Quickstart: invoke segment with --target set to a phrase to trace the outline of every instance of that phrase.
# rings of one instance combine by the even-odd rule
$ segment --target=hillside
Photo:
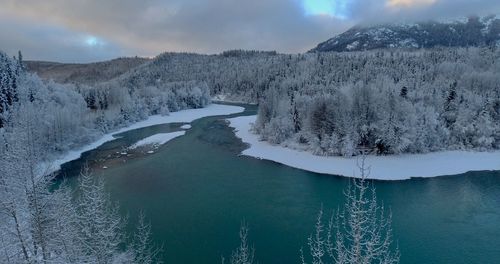
[[[129,58],[119,58],[108,61],[84,64],[63,63],[38,61],[25,61],[25,65],[29,71],[37,73],[42,79],[51,79],[59,83],[78,83],[91,85],[93,84],[112,79],[150,60],[149,58],[131,57]]]

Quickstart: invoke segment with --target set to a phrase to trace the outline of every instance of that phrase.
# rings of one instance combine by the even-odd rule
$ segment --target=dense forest
[[[130,89],[139,89],[166,82],[199,81],[207,83],[212,95],[221,95],[230,100],[259,103],[259,114],[254,129],[265,140],[277,144],[309,150],[319,155],[355,155],[360,149],[369,150],[379,154],[420,153],[443,150],[472,149],[483,151],[500,148],[500,75],[500,51],[495,48],[446,48],[420,51],[379,51],[344,53],[320,53],[289,55],[277,54],[273,52],[233,51],[217,55],[166,53],[112,81]]]
[[[420,153],[443,150],[472,149],[483,151],[500,148],[500,77],[498,73],[500,69],[499,52],[490,50],[470,49],[404,53],[381,52],[359,54],[348,56],[330,57],[325,61],[318,63],[329,66],[323,67],[317,66],[317,76],[322,79],[319,83],[302,86],[300,79],[291,82],[291,86],[268,90],[261,103],[255,129],[264,139],[273,143],[306,148],[320,155],[336,155],[353,156],[360,148],[379,154]]]

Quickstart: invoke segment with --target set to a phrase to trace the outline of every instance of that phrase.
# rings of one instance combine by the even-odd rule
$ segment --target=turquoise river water
[[[185,135],[168,142],[153,154],[123,159],[118,158],[105,161],[112,154],[140,139],[156,133],[180,130],[180,124],[160,125],[131,131],[121,134],[119,138],[83,155],[81,159],[65,164],[61,173],[72,181],[76,178],[83,163],[99,164],[105,162],[108,169],[95,169],[95,175],[106,179],[107,187],[113,199],[119,202],[123,213],[129,215],[131,222],[136,221],[139,211],[144,211],[152,226],[154,241],[164,247],[163,258],[166,263],[220,263],[221,256],[228,256],[239,244],[238,231],[243,219],[250,227],[249,239],[255,248],[255,256],[259,263],[299,263],[299,249],[307,246],[307,238],[313,230],[315,218],[321,206],[327,211],[338,208],[343,202],[342,192],[349,182],[346,178],[312,173],[292,168],[272,162],[238,155],[246,147],[227,125],[223,118],[255,114],[256,106],[243,105],[248,109],[244,113],[228,116],[208,117],[195,121]],[[462,175],[391,182],[375,181],[379,201],[392,210],[394,236],[401,253],[401,264],[424,263],[500,263],[500,172],[470,172]]]

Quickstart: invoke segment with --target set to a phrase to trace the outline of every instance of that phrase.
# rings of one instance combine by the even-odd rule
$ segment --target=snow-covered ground
[[[212,102],[218,102],[235,103],[240,103],[245,104],[256,105],[256,103],[252,103],[246,102],[242,100],[238,100],[230,99],[230,96],[226,94],[219,94],[217,95],[216,95],[211,98]]]
[[[187,130],[191,128],[191,125],[190,124],[187,124],[183,125],[179,128]]]
[[[423,154],[409,154],[393,156],[367,156],[366,165],[370,166],[370,174],[368,178],[382,180],[404,180],[413,177],[432,177],[461,174],[470,171],[479,171],[500,170],[500,151],[490,152],[447,151],[442,152]],[[242,152],[243,155],[274,161],[288,166],[319,173],[359,177],[358,158],[329,157],[316,156],[310,153],[278,146],[259,140],[259,136],[250,132],[251,123],[255,122],[256,116],[244,116],[229,119],[230,126],[235,128],[237,137],[241,138],[243,142],[250,144],[250,147]]]
[[[212,104],[204,108],[184,110],[170,113],[170,115],[166,116],[157,115],[149,117],[148,119],[135,123],[129,126],[103,136],[98,140],[83,147],[75,150],[70,151],[60,158],[50,163],[41,164],[40,169],[39,168],[40,174],[49,174],[59,170],[61,165],[76,159],[80,158],[81,154],[96,148],[107,142],[115,139],[114,134],[122,133],[131,130],[155,125],[169,123],[189,123],[197,119],[210,116],[225,115],[240,113],[244,111],[243,107],[224,105],[216,104]]]
[[[156,146],[160,146],[177,137],[185,135],[185,131],[177,131],[179,132],[163,133],[159,133],[143,139],[135,143],[128,148],[131,149],[136,149],[140,147],[151,145]]]

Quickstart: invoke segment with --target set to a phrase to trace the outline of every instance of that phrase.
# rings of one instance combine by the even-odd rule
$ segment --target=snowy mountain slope
[[[310,52],[323,52],[334,51],[338,52],[371,50],[375,49],[394,48],[429,48],[441,46],[450,47],[486,46],[493,45],[500,46],[500,16],[492,16],[463,18],[452,20],[445,20],[431,21],[416,23],[397,23],[369,26],[357,26],[320,44],[315,48]]]

